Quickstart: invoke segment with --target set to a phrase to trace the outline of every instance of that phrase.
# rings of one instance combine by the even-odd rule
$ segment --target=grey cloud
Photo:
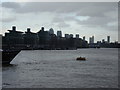
[[[86,21],[78,21],[78,20],[76,21],[80,24],[83,24],[88,25],[86,24],[91,25],[101,25],[101,26],[106,24],[111,21],[112,21],[110,18],[106,17],[98,17],[100,18],[96,17],[91,17],[93,18],[90,18]]]
[[[3,2],[2,5],[2,7],[9,8],[16,9],[21,7],[19,3],[13,2]]]
[[[117,5],[117,1],[116,3],[110,2],[112,3],[108,2],[104,3],[102,2],[98,2],[100,3],[96,2],[92,3],[93,2],[79,2],[81,3],[75,2],[33,2],[23,3],[19,4],[21,3],[9,2],[6,2],[2,3],[2,6],[8,8],[13,8],[15,12],[19,13],[23,13],[38,12],[51,12],[64,13],[73,12],[77,13],[75,12],[79,13],[76,15],[87,15],[89,16],[94,15],[94,16],[98,15],[98,16],[104,13],[104,12],[114,10]]]
[[[63,3],[59,2],[61,3],[55,2],[51,3],[41,2],[33,2],[25,3],[21,3],[21,6],[20,3],[8,2],[4,2],[6,3],[2,3],[2,6],[8,8],[13,8],[15,12],[19,13],[23,13],[36,12],[52,12],[50,11],[55,12],[74,12],[72,11],[78,10],[79,6],[79,4],[78,3],[74,3],[62,2]]]
[[[99,17],[98,20],[100,21],[97,21],[101,23],[102,20],[99,20],[99,18],[101,19],[105,17],[107,17],[106,14],[107,12],[109,16],[110,15],[111,15],[113,14],[109,12],[114,12],[117,8],[117,4],[118,6],[117,2],[79,2],[81,3],[75,2],[33,2],[21,3],[9,2],[5,2],[1,4],[3,5],[1,6],[8,8],[13,8],[13,10],[17,13],[29,13],[44,12],[59,13],[57,14],[61,13],[65,13],[68,14],[72,13],[76,13],[76,16],[86,16],[95,17],[91,19],[93,19],[93,20],[91,20],[94,25],[94,21],[94,18],[98,17]],[[70,20],[68,19],[72,20],[70,19],[74,20],[74,18],[72,17],[66,17],[63,19]],[[96,20],[98,19],[95,19],[95,22],[97,22]],[[107,21],[106,18],[105,20]]]
[[[115,11],[117,8],[117,2],[112,3],[114,2],[103,2],[105,3],[101,2],[103,3],[100,2],[98,3],[91,3],[86,6],[84,6],[84,7],[80,9],[79,13],[76,14],[79,16],[88,16],[95,17],[93,16],[97,17],[95,16],[99,17],[103,17],[104,15],[104,13],[112,11]]]
[[[63,18],[59,17],[55,17],[52,22],[64,22]]]
[[[64,22],[66,21],[64,19],[59,17],[55,17],[52,22],[53,23],[58,27],[65,27],[63,28],[68,27],[70,27],[70,25]]]
[[[70,25],[64,22],[61,22],[56,25],[61,28],[61,27],[66,28],[66,27],[70,27]]]
[[[103,27],[104,26],[109,22],[115,21],[117,17],[115,18],[110,18],[114,16],[114,14],[109,12],[113,12],[115,11],[116,13],[118,4],[117,2],[78,2],[80,3],[76,2],[34,2],[20,3],[10,2],[12,3],[8,2],[4,2],[6,3],[2,3],[2,6],[6,8],[12,8],[15,13],[20,13],[18,14],[26,13],[24,14],[29,13],[33,13],[40,12],[39,14],[43,12],[47,12],[61,14],[69,14],[74,13],[77,15],[75,16],[70,16],[72,17],[65,16],[61,17],[57,17],[57,14],[56,16],[52,22],[55,23],[59,23],[59,27],[60,26],[64,25],[62,26],[67,27],[70,26],[64,22],[67,21],[75,21],[79,24],[81,25],[92,26],[99,26]],[[90,16],[90,19],[89,19],[85,21],[80,21],[74,18],[77,16]]]
[[[9,23],[7,22],[12,22],[16,20],[16,18],[3,18],[5,19],[1,18],[3,19],[1,20],[0,21],[4,22],[2,23],[6,22]]]

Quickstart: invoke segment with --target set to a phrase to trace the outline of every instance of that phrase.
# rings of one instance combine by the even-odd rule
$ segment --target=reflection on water
[[[20,52],[18,56],[12,61],[10,66],[4,66],[3,69],[3,88],[96,88],[94,87],[101,88],[99,87],[108,88],[117,88],[118,86],[118,50],[116,49],[81,49],[79,50],[38,50],[24,51]],[[77,56],[82,56],[87,58],[87,60],[85,61],[76,61]]]

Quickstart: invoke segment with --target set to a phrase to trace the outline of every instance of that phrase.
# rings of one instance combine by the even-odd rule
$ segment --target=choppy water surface
[[[77,50],[38,50],[22,51],[19,53],[11,63],[12,65],[7,67],[3,67],[3,80],[2,85],[3,83],[3,88],[98,88],[102,87],[105,88],[117,88],[118,86],[118,49],[81,49]],[[88,59],[85,61],[76,61],[77,56],[84,56]]]

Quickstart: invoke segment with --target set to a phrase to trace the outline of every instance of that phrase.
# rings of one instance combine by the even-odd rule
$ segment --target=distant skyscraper
[[[50,28],[49,31],[50,34],[54,34],[54,32],[53,28]]]
[[[85,36],[83,36],[83,40],[85,41]]]
[[[92,42],[92,38],[90,36],[89,41],[90,45]]]
[[[94,36],[93,36],[89,38],[89,43],[94,43]]]
[[[12,26],[12,30],[15,31],[16,31],[16,26]]]
[[[79,34],[76,34],[76,38],[78,39],[79,38]]]
[[[69,38],[73,38],[73,34],[68,35],[71,37]]]
[[[110,36],[107,36],[107,42],[110,43]]]
[[[57,31],[57,37],[62,37],[62,32],[61,31]]]
[[[92,43],[94,43],[94,36],[92,36]]]

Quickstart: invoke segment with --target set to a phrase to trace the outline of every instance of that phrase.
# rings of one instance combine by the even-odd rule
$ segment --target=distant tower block
[[[54,34],[54,32],[53,28],[50,28],[49,31],[50,34]]]
[[[62,37],[62,32],[61,31],[57,31],[57,37]]]
[[[110,36],[107,36],[107,42],[110,43]]]
[[[92,43],[94,43],[94,36],[92,36]]]
[[[85,41],[85,36],[83,36],[83,40]]]
[[[79,39],[79,34],[76,34],[76,38]]]
[[[65,38],[69,38],[69,34],[65,34]]]
[[[12,26],[12,30],[15,31],[16,31],[16,26]]]
[[[27,32],[30,32],[30,28],[27,28]]]
[[[73,34],[70,34],[70,38],[73,38]]]
[[[90,36],[89,41],[90,45],[92,42],[92,38]]]

